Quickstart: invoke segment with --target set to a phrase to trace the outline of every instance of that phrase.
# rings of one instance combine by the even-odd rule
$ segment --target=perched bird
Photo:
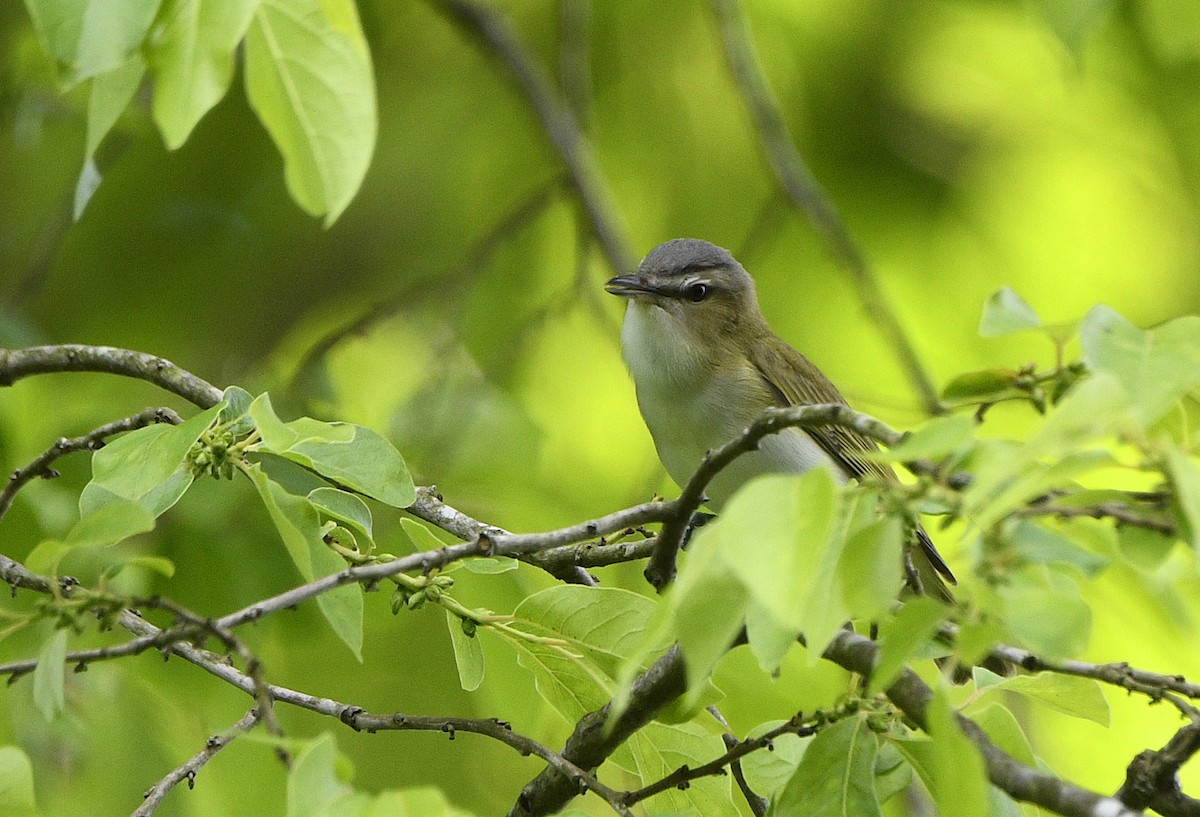
[[[635,383],[638,404],[664,467],[678,484],[686,484],[706,453],[736,438],[768,407],[846,402],[838,390],[815,365],[777,336],[768,325],[758,305],[753,279],[727,250],[699,239],[675,239],[659,245],[646,256],[635,273],[611,278],[604,288],[628,301],[621,334],[623,355]],[[897,478],[889,466],[863,456],[877,449],[875,441],[848,428],[833,425],[813,428],[790,428],[762,439],[757,450],[741,456],[718,474],[707,488],[708,504],[717,511],[737,488],[759,473],[802,472],[817,466],[829,467],[839,482],[870,477],[893,483]],[[954,577],[921,527],[914,530],[910,558],[924,593],[949,601],[952,597],[944,582],[955,583]]]

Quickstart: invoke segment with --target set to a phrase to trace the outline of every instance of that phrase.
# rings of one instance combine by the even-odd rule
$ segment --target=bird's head
[[[686,238],[668,241],[653,249],[640,264],[636,273],[614,277],[604,285],[608,292],[625,298],[642,313],[641,317],[658,325],[658,329],[693,351],[712,355],[743,341],[764,324],[757,300],[753,279],[728,251],[706,241]]]

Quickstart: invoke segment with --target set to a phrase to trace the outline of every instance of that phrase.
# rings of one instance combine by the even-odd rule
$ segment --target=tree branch
[[[27,465],[14,471],[8,482],[0,492],[0,519],[9,511],[16,495],[24,485],[36,478],[54,478],[59,474],[49,465],[64,455],[80,451],[94,451],[102,447],[107,437],[119,433],[144,427],[153,423],[179,424],[182,420],[176,412],[169,408],[147,408],[138,414],[103,425],[82,436],[71,439],[61,438]]]
[[[1036,804],[1066,817],[1141,817],[1141,813],[1110,797],[1106,797],[1026,766],[1004,752],[972,721],[964,716],[955,714],[959,726],[981,753],[990,781],[1015,799]],[[847,669],[869,678],[877,659],[879,646],[863,636],[848,630],[841,630],[822,656]],[[888,698],[922,729],[926,729],[926,712],[933,692],[912,670],[905,668],[897,679],[885,692]]]
[[[731,73],[746,105],[771,169],[791,203],[804,213],[832,250],[836,259],[849,274],[868,314],[890,349],[897,355],[905,373],[927,412],[936,415],[945,412],[931,378],[895,314],[891,309],[874,270],[847,228],[830,200],[794,146],[776,101],[771,92],[754,48],[747,22],[738,0],[712,0]]]
[[[294,706],[337,719],[354,730],[371,733],[387,730],[415,730],[444,732],[452,739],[458,731],[490,737],[515,749],[523,755],[533,754],[543,759],[569,782],[576,794],[591,790],[605,799],[618,814],[628,817],[630,813],[621,802],[619,793],[605,786],[592,775],[568,758],[529,738],[513,731],[510,725],[500,720],[406,715],[399,713],[384,715],[370,713],[359,707],[269,683],[264,688],[272,701]],[[255,680],[213,653],[185,642],[176,642],[166,646],[169,651],[248,694],[255,695]],[[131,611],[125,611],[120,618],[120,625],[141,638],[155,638],[163,631]]]
[[[193,788],[196,775],[218,752],[238,737],[256,726],[260,720],[257,710],[252,709],[223,733],[209,737],[201,751],[166,775],[153,786],[145,792],[143,803],[132,813],[131,817],[150,817],[169,793],[181,782],[186,780],[189,788]]]
[[[570,109],[562,100],[544,71],[521,42],[507,18],[499,11],[468,0],[434,0],[433,6],[483,44],[505,64],[540,120],[543,128],[565,164],[576,192],[589,217],[596,238],[611,268],[619,274],[630,272],[637,266],[611,193],[605,183],[592,149]]]
[[[585,716],[577,723],[562,752],[563,756],[583,769],[595,769],[631,736],[686,690],[684,662],[680,648],[676,645],[634,681],[630,689],[628,704],[614,721],[610,722],[609,714],[613,707],[612,702]],[[509,813],[509,817],[550,814],[560,810],[576,793],[571,780],[558,769],[550,766],[526,785]]]
[[[707,453],[677,499],[672,502],[645,575],[652,586],[661,591],[673,580],[676,568],[676,559],[692,516],[705,501],[705,490],[714,477],[738,457],[756,449],[760,439],[791,427],[815,427],[839,424],[892,447],[903,439],[903,435],[871,416],[854,411],[845,405],[832,403],[767,409],[739,436],[717,449]]]
[[[65,345],[30,347],[12,350],[0,348],[0,387],[13,385],[17,380],[33,375],[63,372],[95,372],[116,374],[146,380],[203,408],[208,408],[220,401],[222,394],[216,387],[162,358],[140,352],[112,347],[69,344]]]
[[[1163,749],[1157,751],[1147,750],[1139,754],[1128,766],[1126,779],[1115,796],[1132,808],[1150,808],[1166,817],[1197,817],[1200,813],[1200,801],[1183,794],[1176,777],[1182,765],[1200,750],[1200,722],[1193,720],[1174,735]]]

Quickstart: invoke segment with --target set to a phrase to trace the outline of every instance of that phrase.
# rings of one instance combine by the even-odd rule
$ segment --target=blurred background
[[[675,490],[659,466],[619,356],[620,303],[600,288],[612,273],[588,233],[557,153],[503,66],[425,2],[359,1],[375,67],[380,120],[377,149],[361,192],[329,230],[288,198],[279,156],[247,104],[239,79],[181,149],[168,153],[142,104],[123,117],[96,157],[105,179],[77,223],[70,213],[84,148],[85,97],[61,92],[21,3],[0,6],[0,346],[88,342],[159,354],[216,384],[270,390],[281,413],[361,422],[389,436],[423,484],[436,483],[452,505],[509,530],[533,530],[567,524]],[[1044,337],[979,338],[981,303],[1000,286],[1013,286],[1048,322],[1072,320],[1103,302],[1145,327],[1200,308],[1200,5],[1188,0],[753,0],[745,4],[760,57],[796,145],[878,272],[886,296],[939,386],[965,370],[1054,359]],[[778,333],[818,363],[856,406],[904,429],[924,419],[920,403],[825,243],[778,191],[725,60],[714,17],[707,4],[524,0],[498,4],[569,100],[592,142],[631,244],[639,256],[668,237],[699,236],[730,248],[757,279],[764,311]],[[44,814],[128,814],[143,790],[239,716],[248,702],[190,667],[150,655],[70,676],[68,714],[49,725],[31,708],[28,679],[5,690],[0,743],[18,742],[31,755]],[[502,717],[554,744],[568,728],[529,694],[529,680],[506,652],[488,644],[489,676],[478,693],[461,693],[440,614],[430,609],[393,618],[381,593],[369,598],[365,662],[358,666],[311,608],[272,618],[247,634],[273,681],[383,711]],[[128,579],[217,616],[299,580],[248,486],[202,483],[138,547],[173,559],[176,577]],[[358,735],[304,713],[282,712],[286,728],[299,737],[334,728],[364,790],[437,784],[456,804],[480,814],[501,813],[540,764],[482,739],[413,733]],[[94,374],[31,378],[0,392],[0,468],[17,468],[54,441],[158,403],[185,408],[147,385]],[[1038,714],[1034,746],[1062,774],[1103,792],[1115,790],[1132,755],[1166,741],[1177,718],[1114,694],[1114,730]],[[1200,675],[1200,658],[1178,649],[1193,624],[1188,608],[1121,591],[1117,569],[1092,586],[1096,627],[1087,658]],[[241,740],[160,809],[159,814],[283,814],[284,772],[267,747]],[[735,653],[718,672],[736,732],[820,704],[840,689],[840,674],[798,662],[775,681],[756,679],[751,658]],[[3,524],[0,547],[15,558],[70,526],[89,463],[80,457],[62,461],[63,479],[30,486]],[[508,577],[464,577],[463,600],[504,612],[547,579],[524,570]],[[606,569],[603,581],[645,592],[637,567]],[[29,655],[44,632],[0,643],[4,658]],[[959,575],[970,574],[967,544],[940,543]],[[381,544],[397,548],[394,518],[383,515]]]

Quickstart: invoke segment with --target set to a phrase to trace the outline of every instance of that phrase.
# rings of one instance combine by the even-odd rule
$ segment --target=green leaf
[[[350,0],[262,0],[255,11],[245,39],[246,89],[249,101],[283,156],[288,189],[297,203],[312,215],[325,215],[326,227],[335,221],[357,192],[371,159],[377,130],[374,83],[370,60]]]
[[[360,813],[366,805],[366,796],[355,792],[339,776],[339,761],[335,741],[332,735],[325,733],[308,743],[302,750],[295,754],[288,776],[286,794],[286,817],[351,817]]]
[[[1044,568],[1013,569],[1006,573],[1007,583],[996,588],[1000,603],[999,617],[1013,639],[1031,651],[1053,658],[1071,657],[1082,651],[1088,642],[1091,624],[1091,609],[1081,597],[1078,585],[1063,574]]]
[[[26,754],[16,746],[1,746],[0,751],[0,803],[4,803],[5,812],[8,817],[38,817],[39,813],[36,805],[32,766]]]
[[[1011,369],[989,369],[966,373],[953,378],[945,387],[942,396],[944,400],[954,403],[989,403],[1011,398],[1022,397],[1026,394],[1013,385],[1019,373]]]
[[[87,516],[101,505],[119,498],[137,502],[156,517],[172,506],[190,486],[192,479],[190,471],[182,466],[190,449],[215,420],[223,405],[219,403],[206,411],[198,413],[178,426],[162,423],[151,425],[128,433],[109,443],[92,457],[93,476],[80,498],[80,516]]]
[[[1188,316],[1177,318],[1151,330],[1141,330],[1107,307],[1097,305],[1085,317],[1081,332],[1085,363],[1094,371],[1110,373],[1121,383],[1127,396],[1132,401],[1134,417],[1145,427],[1159,420],[1180,398],[1200,385],[1200,317]]]
[[[1004,629],[997,623],[990,619],[964,621],[961,625],[955,643],[955,651],[961,663],[966,666],[976,666],[1005,635]]]
[[[171,560],[164,557],[148,556],[137,556],[123,561],[120,566],[121,568],[134,567],[142,568],[151,571],[167,578],[173,577],[175,570],[175,565]]]
[[[160,26],[150,44],[149,58],[156,75],[153,116],[168,148],[174,150],[183,144],[197,123],[227,92],[233,75],[236,48],[246,32],[258,0],[165,0]]]
[[[218,420],[221,424],[226,425],[233,434],[237,435],[246,434],[254,429],[253,419],[249,416],[249,409],[255,397],[239,386],[229,386],[223,392],[222,401],[223,407],[220,412]]]
[[[905,533],[903,521],[895,517],[887,517],[871,522],[848,537],[838,567],[838,574],[843,598],[855,618],[872,620],[884,614],[890,607],[902,583],[902,554]],[[871,504],[864,503],[864,508],[872,511]]]
[[[929,644],[950,611],[945,605],[929,597],[919,597],[907,600],[895,618],[880,626],[880,654],[872,672],[868,690],[869,694],[876,694],[892,684],[905,662]]]
[[[821,730],[807,747],[795,773],[770,807],[768,814],[772,817],[803,814],[807,817],[868,817],[882,814],[876,793],[874,776],[877,739],[861,717],[849,717]]]
[[[398,791],[394,790],[381,792],[371,801],[357,817],[474,817],[469,813],[453,806],[439,789],[432,787],[421,787]],[[345,817],[340,812],[336,817]],[[566,812],[563,817],[570,817]]]
[[[986,688],[980,699],[1002,690],[1013,692],[1067,715],[1091,721],[1106,727],[1111,726],[1111,710],[1100,683],[1094,679],[1070,676],[1052,672],[1043,672],[1032,675],[1020,675],[1011,677]]]
[[[46,49],[60,63],[70,67],[69,83],[75,83],[113,70],[135,52],[142,43],[157,12],[161,0],[144,0],[137,2],[122,0],[26,0],[26,6]]]
[[[1048,529],[1042,525],[1028,520],[1021,520],[1008,535],[1015,551],[1024,561],[1033,564],[1067,564],[1076,568],[1089,578],[1095,578],[1109,563],[1109,559],[1078,546],[1068,538]]]
[[[495,631],[517,650],[519,664],[532,672],[538,693],[570,723],[615,699],[618,711],[621,707],[621,684],[630,681],[638,669],[658,657],[672,642],[670,630],[661,626],[661,605],[640,595],[616,588],[598,588],[569,585],[549,588],[526,598],[514,611],[515,624],[535,634],[562,640],[565,646],[505,636],[504,631]],[[620,751],[614,761],[629,771],[635,766],[630,749]]]
[[[152,530],[155,525],[155,517],[141,505],[128,500],[118,500],[102,506],[82,518],[74,525],[65,538],[65,543],[73,547],[88,546],[107,546],[121,541],[131,536]]]
[[[639,776],[644,785],[659,779],[686,765],[694,768],[725,752],[724,744],[718,735],[696,723],[668,724],[652,722],[635,734],[628,743]],[[734,812],[728,781],[717,777],[706,777],[691,781],[687,787],[680,789],[668,789],[647,801],[647,813],[657,815],[677,815],[691,817],[726,817]]]
[[[421,552],[440,549],[446,544],[420,522],[402,517],[400,521],[400,531],[409,542],[415,552]]]
[[[483,651],[477,636],[468,636],[463,627],[463,620],[447,610],[446,619],[461,686],[463,690],[470,692],[478,688],[483,680],[485,668]]]
[[[75,80],[81,80],[111,71],[124,62],[140,47],[157,13],[161,0],[143,0],[131,3],[126,0],[87,0],[82,22],[80,38],[75,56]]]
[[[367,428],[345,423],[327,423],[304,417],[284,425],[273,411],[268,394],[257,397],[248,410],[263,438],[264,449],[315,471],[332,482],[395,507],[408,507],[415,499],[415,489],[403,458],[386,439]]]
[[[751,597],[742,581],[730,571],[722,551],[724,543],[713,532],[718,522],[703,527],[696,536],[668,598],[668,602],[674,629],[684,655],[690,694],[695,694],[740,633]],[[751,646],[759,660],[776,665],[782,656],[777,656],[774,662],[762,654],[761,625],[779,624],[773,615],[765,613],[757,619],[749,620]],[[795,640],[797,630],[791,629],[783,637],[788,646]],[[756,609],[763,611],[762,605],[755,601]]]
[[[332,487],[321,487],[308,493],[307,498],[318,510],[322,516],[336,520],[350,529],[368,542],[373,542],[372,524],[373,522],[370,510],[364,502],[356,496]]]
[[[138,89],[145,74],[146,66],[141,54],[133,53],[122,63],[110,70],[93,78],[89,97],[84,167],[77,185],[74,203],[73,218],[79,219],[101,180],[100,173],[93,160],[96,149],[128,106]]]
[[[926,708],[928,731],[932,738],[929,748],[927,775],[931,778],[926,781],[942,817],[985,817],[992,813],[989,802],[989,785],[983,761],[978,750],[960,729],[943,689],[938,689]],[[906,747],[902,742],[897,742],[897,748],[904,752]],[[914,768],[922,770],[917,763]]]
[[[261,498],[293,561],[307,582],[347,569],[345,562],[324,543],[318,509],[306,498],[291,494],[266,476],[258,464],[246,469]],[[363,638],[363,601],[361,588],[356,584],[347,584],[317,596],[318,607],[335,632],[360,661]]]
[[[1037,0],[1035,5],[1040,11],[1048,26],[1061,41],[1077,58],[1081,56],[1084,40],[1093,31],[1109,16],[1115,5],[1115,0]]]
[[[879,747],[875,763],[875,789],[880,803],[885,803],[893,797],[908,788],[912,781],[913,773],[911,767],[895,746],[890,743],[881,743]]]
[[[47,721],[52,721],[65,708],[65,664],[67,649],[68,629],[59,629],[48,639],[39,651],[36,666],[33,672],[33,696],[34,704]]]
[[[964,415],[950,415],[945,417],[935,418],[907,436],[896,446],[883,453],[882,459],[889,461],[909,461],[921,459],[939,459],[954,453],[967,444],[973,437],[976,425],[972,418]]]
[[[1118,543],[1121,556],[1132,565],[1146,571],[1154,571],[1162,565],[1175,547],[1177,542],[1175,538],[1159,532],[1127,525],[1117,528]]]
[[[25,560],[26,567],[35,573],[47,575],[53,575],[57,574],[59,562],[74,548],[63,541],[55,539],[48,539],[41,542],[32,550]]]
[[[1033,309],[1011,288],[1005,287],[994,293],[985,304],[979,327],[979,334],[984,337],[995,337],[1030,329],[1036,329],[1042,327],[1042,321]]]
[[[1008,754],[1026,765],[1036,768],[1038,764],[1027,738],[1019,723],[1011,710],[1000,704],[994,702],[994,696],[980,696],[968,709],[966,713],[989,737],[998,746]]]
[[[1200,467],[1195,460],[1182,452],[1172,448],[1167,451],[1168,472],[1175,490],[1176,502],[1190,529],[1192,547],[1200,552]]]
[[[463,567],[470,572],[482,575],[493,575],[505,573],[518,569],[519,561],[510,557],[499,556],[481,557],[467,559],[462,561]]]
[[[793,733],[786,733],[772,739],[770,751],[754,751],[741,759],[743,772],[751,789],[763,797],[771,799],[784,787],[795,772],[813,738],[799,736]],[[782,725],[785,721],[769,721],[750,730],[749,737],[757,737]]]

